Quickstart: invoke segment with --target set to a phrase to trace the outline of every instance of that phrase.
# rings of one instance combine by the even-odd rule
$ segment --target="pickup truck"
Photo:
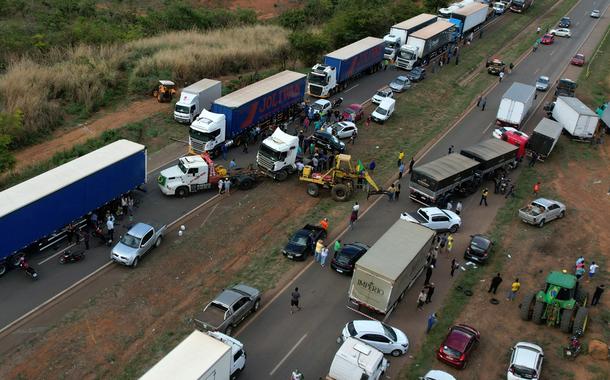
[[[111,260],[121,264],[135,268],[138,264],[141,258],[153,248],[161,245],[162,237],[166,230],[166,225],[156,228],[148,224],[142,223],[136,223],[125,235],[121,236],[119,241],[112,250],[110,256]]]
[[[545,223],[554,219],[562,218],[565,216],[566,210],[565,205],[557,201],[551,200],[544,198],[540,198],[535,200],[525,207],[524,207],[519,210],[519,216],[523,222],[541,227],[543,227]]]
[[[418,208],[417,212],[405,212],[401,213],[400,219],[423,225],[435,231],[448,231],[455,233],[461,226],[461,218],[456,214],[451,211],[442,209],[435,207]]]
[[[299,260],[305,260],[308,254],[313,254],[317,240],[326,238],[327,233],[322,227],[308,224],[301,229],[295,232],[287,244],[282,251],[283,255],[290,259]]]
[[[235,327],[250,314],[257,311],[260,307],[261,293],[259,290],[244,284],[239,284],[224,290],[204,308],[202,312],[195,316],[194,321],[196,325],[205,331],[220,331],[227,335],[231,335]]]

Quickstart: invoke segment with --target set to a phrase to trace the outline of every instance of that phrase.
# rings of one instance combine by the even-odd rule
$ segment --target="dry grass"
[[[125,45],[110,45],[98,47],[82,46],[69,49],[55,49],[48,54],[45,62],[37,62],[27,57],[11,62],[6,73],[0,77],[0,110],[10,113],[18,109],[24,113],[24,127],[18,136],[14,136],[17,145],[24,145],[33,141],[33,137],[48,134],[61,123],[67,112],[85,117],[105,103],[108,93],[121,94],[128,79],[128,93],[141,95],[152,89],[158,79],[171,79],[180,84],[193,82],[204,77],[215,77],[226,74],[263,68],[277,63],[280,56],[287,48],[287,34],[281,27],[256,25],[206,32],[190,31],[170,33],[129,43]]]

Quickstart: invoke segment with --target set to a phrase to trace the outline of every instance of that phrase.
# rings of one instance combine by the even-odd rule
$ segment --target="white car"
[[[418,208],[417,212],[404,212],[400,214],[400,219],[420,224],[433,230],[438,231],[449,231],[454,234],[462,225],[461,219],[458,215],[451,211],[442,209],[435,207]]]
[[[600,18],[601,14],[601,11],[596,9],[594,10],[590,13],[590,17],[595,18]]]
[[[424,375],[425,376],[418,379],[423,380],[456,380],[456,378],[448,373],[438,370],[430,370],[429,372]]]
[[[544,354],[542,348],[538,345],[526,342],[518,342],[512,349],[511,359],[507,375],[507,380],[538,380],[540,377]]]
[[[345,121],[334,123],[331,127],[331,131],[340,139],[349,138],[352,136],[357,136],[358,130],[356,126],[353,122]]]
[[[495,129],[492,134],[494,138],[501,139],[503,134],[506,132],[511,132],[518,135],[522,136],[526,138],[529,138],[527,134],[524,133],[513,127],[502,127]]]
[[[409,342],[407,337],[402,331],[375,320],[355,320],[345,325],[340,340],[344,342],[347,338],[352,337],[360,340],[386,354],[390,354],[396,357],[406,353],[409,347]]]
[[[565,37],[569,38],[571,37],[571,33],[570,29],[566,28],[558,28],[556,29],[551,29],[549,33],[553,35],[561,37]]]
[[[312,109],[314,114],[318,113],[322,114],[326,113],[332,109],[332,103],[329,101],[325,99],[317,99],[311,106]]]
[[[386,87],[377,91],[375,95],[371,98],[372,103],[377,104],[379,104],[383,99],[388,98],[393,98],[393,92],[391,88],[387,87]]]

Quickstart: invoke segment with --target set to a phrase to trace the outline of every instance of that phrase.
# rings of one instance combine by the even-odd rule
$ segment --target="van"
[[[337,352],[332,362],[328,376],[325,378],[328,380],[360,380],[364,379],[375,380],[381,379],[388,367],[388,362],[380,351],[355,338],[348,337],[343,343]]]
[[[390,98],[382,99],[379,105],[371,115],[372,120],[381,124],[382,124],[391,116],[394,111],[395,105],[395,99]]]

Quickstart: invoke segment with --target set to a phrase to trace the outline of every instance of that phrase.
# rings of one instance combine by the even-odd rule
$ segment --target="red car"
[[[577,53],[571,60],[571,64],[574,65],[579,66],[583,66],[585,63],[585,58],[584,54],[580,53]]]
[[[463,324],[459,324],[450,328],[449,332],[437,352],[437,357],[439,360],[459,369],[463,369],[471,353],[476,346],[480,338],[480,333],[473,327]]]
[[[363,115],[363,109],[361,105],[359,104],[349,104],[343,111],[342,115],[344,119],[344,120],[349,121],[356,122],[362,119]]]
[[[541,43],[545,45],[549,45],[553,44],[554,40],[554,35],[550,34],[545,34],[541,39]]]

